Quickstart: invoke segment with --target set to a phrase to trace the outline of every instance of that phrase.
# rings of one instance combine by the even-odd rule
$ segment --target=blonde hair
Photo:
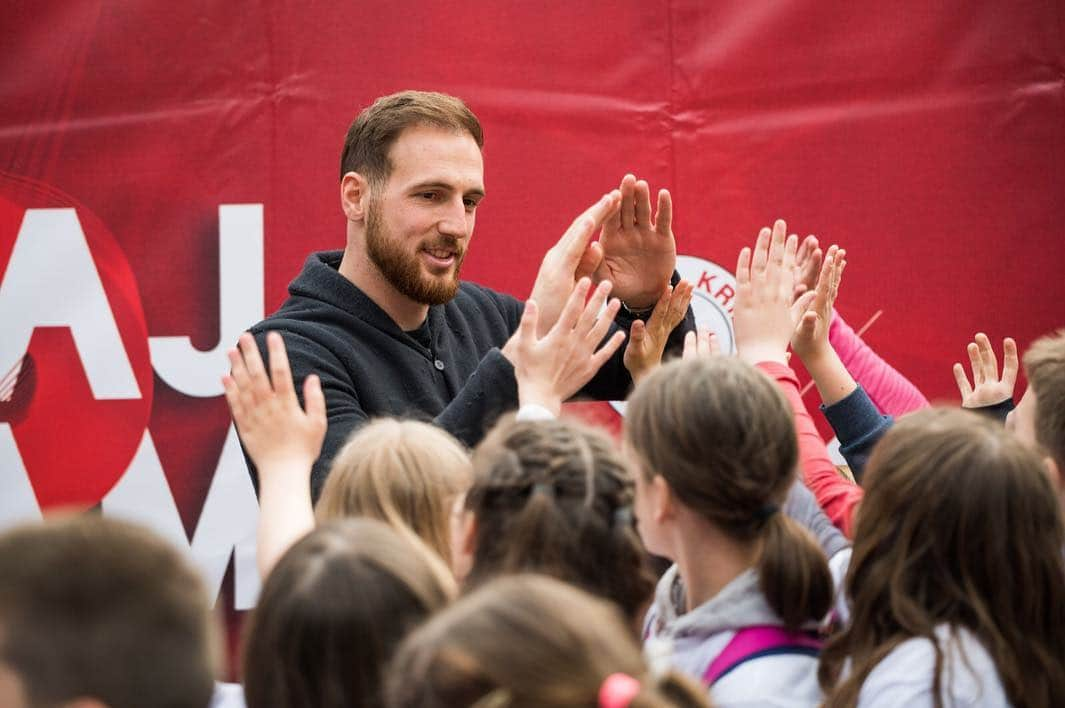
[[[468,489],[472,478],[471,463],[467,451],[448,433],[427,423],[381,417],[362,427],[353,434],[335,458],[316,508],[318,522],[353,516],[365,516],[381,520],[402,531],[412,531],[449,564],[451,559],[449,521],[453,500]]]
[[[698,708],[708,706],[705,690],[689,679],[671,672],[659,677],[651,676],[636,640],[621,612],[615,605],[551,577],[531,574],[517,574],[494,579],[442,612],[406,638],[398,650],[386,676],[386,703],[393,708],[463,706],[503,708],[555,708],[598,705],[598,695],[605,680],[613,674],[624,673],[639,682],[639,690],[628,704],[632,708]]]

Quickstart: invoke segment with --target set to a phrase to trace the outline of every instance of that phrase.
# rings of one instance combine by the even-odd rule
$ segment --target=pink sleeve
[[[869,397],[881,412],[896,417],[929,406],[929,402],[910,381],[873,351],[843,319],[837,312],[833,310],[833,315],[829,330],[829,341],[850,374],[865,390]]]
[[[829,456],[826,446],[804,404],[799,390],[797,377],[789,367],[775,362],[761,362],[758,367],[777,382],[790,404],[794,415],[799,449],[800,463],[805,484],[813,493],[826,515],[848,538],[852,537],[852,519],[854,510],[862,498],[864,490],[840,474]]]

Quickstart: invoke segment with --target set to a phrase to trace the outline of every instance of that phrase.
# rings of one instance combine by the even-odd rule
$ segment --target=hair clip
[[[622,673],[615,673],[606,677],[602,683],[598,695],[598,702],[599,708],[627,708],[633,699],[639,694],[641,687],[640,682],[632,676]]]

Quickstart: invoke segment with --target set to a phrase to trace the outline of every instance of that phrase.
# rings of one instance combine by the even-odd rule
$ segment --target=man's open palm
[[[603,259],[594,274],[596,281],[609,280],[614,284],[613,293],[631,309],[641,309],[651,307],[657,302],[674,271],[676,263],[676,246],[671,227],[672,215],[671,199],[668,190],[660,190],[656,211],[652,218],[649,188],[647,183],[630,174],[624,177],[621,184],[621,206],[618,212],[605,221],[599,241],[603,252]]]

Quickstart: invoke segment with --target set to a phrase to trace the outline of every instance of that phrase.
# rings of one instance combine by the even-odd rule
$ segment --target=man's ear
[[[347,172],[343,177],[341,183],[341,199],[342,209],[349,221],[359,222],[364,221],[369,200],[369,184],[365,177],[356,172]]]

